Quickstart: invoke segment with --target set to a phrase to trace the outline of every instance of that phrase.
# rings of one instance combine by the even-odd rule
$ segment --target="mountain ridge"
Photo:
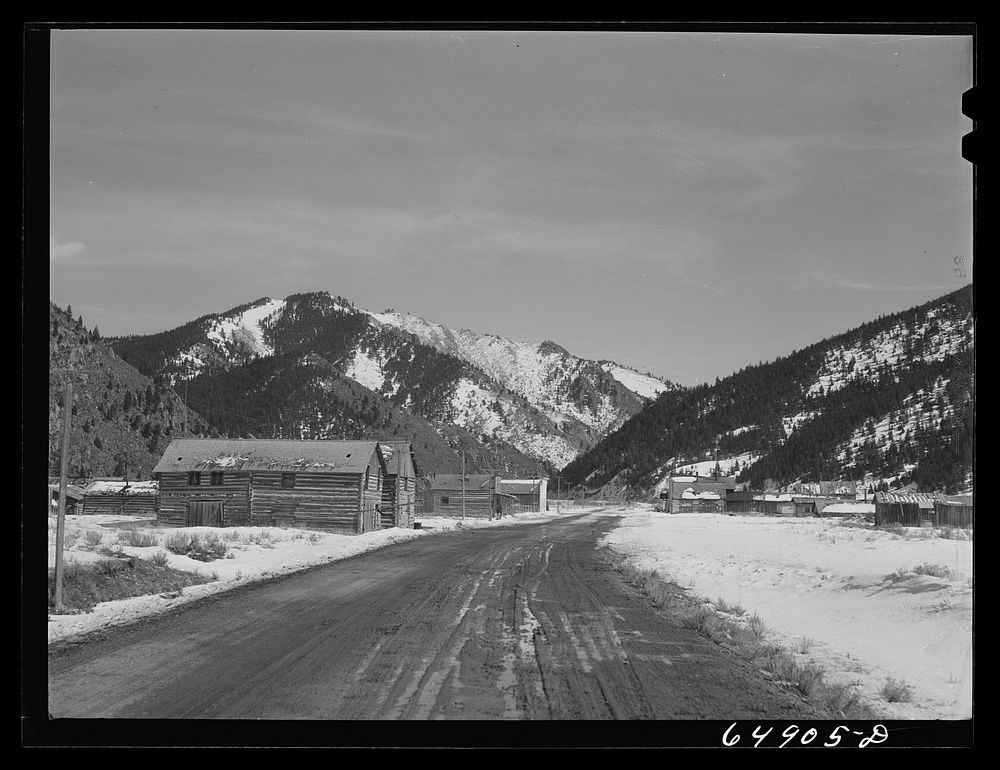
[[[962,491],[971,488],[974,444],[974,311],[971,285],[907,310],[885,315],[770,362],[748,366],[717,382],[668,392],[565,467],[564,475],[571,483],[620,490],[638,496],[654,494],[670,471],[714,460],[724,473],[736,468],[740,481],[756,488],[826,478],[876,479],[919,489]]]

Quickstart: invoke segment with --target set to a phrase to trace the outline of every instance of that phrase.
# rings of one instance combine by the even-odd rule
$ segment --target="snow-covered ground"
[[[604,541],[642,569],[655,569],[699,597],[715,604],[719,599],[760,616],[778,643],[825,670],[825,680],[832,683],[857,683],[860,694],[880,717],[898,719],[968,719],[972,712],[972,658],[973,542],[926,536],[930,530],[905,530],[902,536],[835,519],[655,513],[644,506],[614,510],[628,515]],[[888,678],[906,683],[913,692],[911,703],[888,703],[879,693]],[[951,571],[945,578],[921,573],[928,564]]]
[[[644,569],[654,569],[711,603],[723,600],[763,619],[775,642],[795,652],[803,660],[823,667],[826,681],[854,684],[879,717],[899,719],[965,719],[972,716],[972,541],[927,537],[930,531],[906,530],[902,536],[832,519],[657,513],[644,506],[610,507],[596,516],[623,516],[623,520],[603,541]],[[50,642],[164,611],[206,595],[460,526],[458,519],[420,517],[421,530],[390,529],[357,536],[334,535],[304,530],[272,528],[234,528],[214,531],[229,537],[229,557],[206,563],[169,553],[169,566],[218,577],[212,582],[185,588],[181,596],[147,596],[99,604],[89,613],[49,616],[48,637]],[[123,516],[66,516],[66,563],[106,558],[85,542],[86,529],[103,532],[103,544],[117,549],[115,525]],[[887,703],[879,693],[889,677],[906,683],[914,692],[910,703]],[[556,516],[552,510],[547,514],[523,514],[493,522],[466,520],[466,527],[509,526]],[[125,552],[147,558],[166,549],[122,547]],[[49,517],[49,564],[54,564],[55,517]],[[944,578],[916,572],[927,564],[951,572]],[[184,530],[151,528],[142,530],[163,535]],[[564,506],[563,514],[594,509]]]
[[[157,594],[101,603],[88,613],[49,615],[48,632],[49,643],[169,610],[181,604],[242,585],[342,559],[402,541],[425,536],[459,527],[487,527],[508,526],[551,518],[557,514],[525,513],[495,521],[465,520],[435,517],[420,517],[421,529],[387,529],[361,535],[340,535],[300,529],[265,527],[237,527],[218,529],[205,527],[177,528],[140,527],[137,531],[156,535],[160,545],[135,547],[117,543],[121,526],[147,523],[132,517],[105,515],[66,515],[64,540],[64,564],[85,563],[110,558],[96,550],[103,546],[148,559],[161,552],[167,555],[169,567],[216,577],[212,582],[186,587],[180,596]],[[169,552],[162,545],[166,536],[184,532],[207,534],[213,532],[222,537],[229,547],[226,558],[203,562]],[[48,562],[50,569],[55,563],[56,517],[50,515],[48,530]],[[100,543],[89,545],[86,538],[88,530],[103,535]]]

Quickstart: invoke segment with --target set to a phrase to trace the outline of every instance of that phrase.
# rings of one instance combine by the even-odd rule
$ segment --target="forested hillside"
[[[590,451],[570,463],[563,471],[566,480],[596,488],[611,483],[640,494],[651,489],[671,469],[712,458],[751,457],[737,479],[759,489],[767,482],[783,484],[824,479],[890,479],[896,487],[911,485],[922,490],[962,491],[971,485],[974,439],[974,355],[971,286],[920,306],[876,320],[768,363],[749,366],[711,385],[668,391]]]
[[[71,381],[73,389],[70,420],[71,434],[68,467],[71,478],[102,476],[127,476],[131,479],[147,479],[170,439],[185,432],[197,436],[216,435],[204,418],[185,407],[182,401],[163,379],[146,377],[117,357],[109,345],[102,341],[97,329],[86,329],[82,317],[73,319],[70,308],[63,310],[50,303],[49,356],[49,424],[48,469],[51,476],[59,475],[64,418],[65,382]]]

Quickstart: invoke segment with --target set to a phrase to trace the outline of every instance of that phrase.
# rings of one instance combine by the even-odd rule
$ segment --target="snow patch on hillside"
[[[669,389],[668,385],[653,377],[613,364],[606,363],[601,367],[624,386],[641,397],[653,400],[661,393]]]
[[[345,370],[346,375],[365,387],[376,392],[380,392],[386,379],[382,366],[382,362],[367,351],[358,349]]]

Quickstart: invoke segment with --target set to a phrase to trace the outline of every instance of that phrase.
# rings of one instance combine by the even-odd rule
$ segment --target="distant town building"
[[[500,477],[494,474],[466,474],[463,481],[463,474],[435,474],[431,478],[424,496],[423,514],[430,516],[452,517],[459,518],[463,517],[486,519],[492,518],[499,514],[502,503],[498,498]]]
[[[498,491],[503,494],[511,495],[520,511],[526,511],[543,512],[547,510],[547,485],[548,481],[545,477],[537,479],[500,479],[498,487]]]

